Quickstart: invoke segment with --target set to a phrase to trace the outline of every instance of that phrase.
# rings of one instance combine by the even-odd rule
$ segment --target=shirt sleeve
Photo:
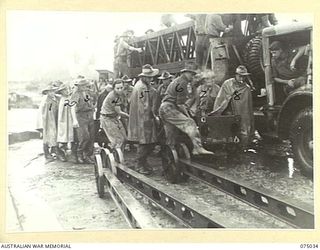
[[[212,20],[215,24],[216,28],[220,31],[224,31],[226,29],[226,25],[224,24],[220,15],[213,15]]]

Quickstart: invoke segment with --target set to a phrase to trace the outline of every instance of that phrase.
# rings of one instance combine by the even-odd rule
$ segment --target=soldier
[[[108,142],[104,133],[100,128],[100,115],[101,109],[103,102],[107,96],[112,90],[112,83],[108,81],[109,82],[106,82],[104,81],[99,88],[100,90],[100,92],[98,96],[97,101],[95,116],[95,139],[94,141],[99,143],[100,146],[104,143]]]
[[[134,141],[139,143],[138,149],[138,153],[136,170],[141,173],[147,175],[152,173],[152,169],[148,163],[147,158],[153,150],[154,144],[157,140],[156,128],[155,124],[154,103],[156,96],[156,91],[150,84],[154,76],[155,76],[159,73],[159,69],[153,69],[149,64],[142,66],[142,72],[143,73],[139,74],[140,79],[135,85],[131,96],[130,103],[129,123],[128,128],[128,141]]]
[[[123,92],[122,90],[125,99],[123,105],[124,103],[124,108],[123,110],[127,113],[129,113],[130,100],[133,89],[132,85],[132,79],[131,79],[126,75],[125,75],[121,78],[122,80],[124,85],[123,88]]]
[[[130,99],[132,94],[133,88],[132,83],[132,79],[131,79],[126,75],[125,75],[120,79],[122,79],[124,86],[123,85],[122,97],[120,98],[123,98],[122,105],[121,107],[124,112],[129,114],[130,106]],[[128,129],[128,119],[124,118],[126,117],[121,117],[121,120],[123,124],[126,131],[127,133]],[[129,151],[134,149],[134,145],[132,143],[128,143],[125,149]]]
[[[163,14],[161,17],[161,26],[165,28],[167,28],[177,25],[177,23],[175,19],[172,14]]]
[[[206,18],[207,14],[188,14],[185,16],[189,17],[194,20],[195,24],[196,43],[195,44],[196,58],[196,62],[199,68],[204,69],[205,69],[207,60],[209,45],[209,38],[206,30],[205,27]]]
[[[78,141],[77,156],[77,163],[94,163],[90,157],[93,153],[94,133],[94,119],[93,115],[95,106],[95,94],[88,90],[89,81],[83,79],[75,82],[76,89],[74,93],[72,94],[70,102],[75,105],[76,119],[73,123]]]
[[[58,110],[58,106],[59,100],[55,95],[55,91],[59,88],[51,85],[50,85],[43,89],[42,93],[45,97],[43,98],[39,108],[38,118],[37,123],[37,130],[42,131],[43,143],[43,147],[45,158],[48,160],[55,160],[53,153],[57,154],[57,130]],[[50,152],[51,149],[51,154]]]
[[[247,70],[245,66],[241,65],[237,67],[234,78],[231,78],[225,81],[222,85],[214,104],[214,110],[208,115],[217,115],[226,114],[241,115],[241,129],[240,129],[242,145],[246,147],[250,139],[254,133],[254,126],[251,89],[245,82],[245,77],[251,74]]]
[[[162,100],[164,97],[167,89],[170,83],[171,83],[174,76],[169,73],[168,71],[164,71],[158,79],[158,80],[162,81],[160,85],[157,90],[158,94],[157,95],[156,105],[155,109],[157,112],[158,115],[159,110]]]
[[[124,75],[128,75],[128,64],[127,60],[129,51],[133,51],[142,52],[142,48],[136,48],[129,45],[129,43],[130,35],[126,32],[120,36],[120,38],[117,47],[117,51],[115,55],[115,67],[114,77],[116,78],[120,77]]]
[[[164,126],[166,134],[167,145],[173,147],[176,143],[176,137],[179,130],[185,133],[189,136],[191,140],[193,145],[193,149],[192,153],[195,155],[202,154],[213,154],[212,152],[208,151],[203,148],[201,140],[199,131],[195,122],[189,115],[186,104],[188,93],[188,84],[192,82],[193,78],[196,73],[196,65],[191,63],[185,65],[187,66],[181,71],[181,76],[177,78],[168,86],[165,96],[162,101],[159,112],[161,118],[164,123]]]
[[[279,84],[282,84],[285,96],[295,89],[306,84],[307,64],[307,57],[303,57],[305,54],[307,46],[302,46],[294,48],[290,50],[286,49],[285,48],[284,44],[279,41],[273,41],[270,46],[270,52],[272,56],[271,62],[274,81]],[[280,94],[280,90],[276,92]]]
[[[74,108],[75,108],[70,102],[70,95],[67,84],[62,84],[56,92],[56,93],[61,95],[59,103],[58,120],[58,129],[57,142],[59,143],[58,148],[60,154],[58,154],[58,159],[62,161],[67,161],[66,156],[66,151],[68,150],[68,146],[73,146],[74,140],[73,122],[76,118]]]
[[[197,88],[195,92],[195,94],[193,98],[188,100],[187,102],[190,107],[191,107],[190,110],[194,116],[198,115],[199,116],[203,116],[209,113],[213,110],[214,103],[220,89],[220,86],[215,83],[214,75],[213,71],[207,71],[201,72],[201,76],[200,80],[201,84]]]
[[[129,115],[121,110],[123,100],[122,96],[123,92],[123,80],[119,79],[116,79],[113,84],[113,89],[108,95],[105,99],[102,105],[101,112],[101,116],[100,123],[101,121],[101,126],[105,132],[110,142],[110,147],[114,149],[115,148],[120,148],[123,150],[124,143],[126,139],[126,132],[122,123],[119,116],[124,117],[125,119],[129,118]]]

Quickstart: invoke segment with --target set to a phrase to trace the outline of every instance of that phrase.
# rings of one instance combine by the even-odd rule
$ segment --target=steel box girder
[[[225,192],[227,192],[233,196],[269,214],[278,218],[295,227],[312,229],[314,226],[314,220],[313,207],[307,204],[301,202],[288,200],[286,197],[281,197],[267,193],[266,191],[255,188],[255,189],[248,187],[248,185],[232,179],[213,169],[185,159],[179,159],[179,162],[182,166],[183,172],[188,175],[200,180]],[[300,204],[298,205],[292,205],[294,204]]]
[[[120,164],[117,167],[117,177],[122,181],[131,186],[160,206],[164,210],[174,217],[178,219],[183,222],[187,226],[193,228],[222,228],[226,227],[227,222],[221,218],[215,219],[211,218],[210,219],[208,215],[204,215],[209,213],[207,207],[203,207],[202,211],[198,211],[172,195],[170,195],[168,191],[164,192],[165,187],[154,181],[131,170]]]

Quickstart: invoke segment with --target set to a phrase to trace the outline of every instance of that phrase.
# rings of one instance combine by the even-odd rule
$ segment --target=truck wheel
[[[245,51],[243,56],[244,62],[250,73],[252,73],[252,77],[254,78],[254,82],[258,81],[263,82],[264,82],[264,72],[262,52],[262,38],[258,36],[253,38],[247,43],[244,51]],[[257,89],[261,87],[259,86],[255,86]]]
[[[290,133],[290,138],[292,145],[292,149],[294,158],[296,163],[300,166],[303,173],[309,176],[313,174],[313,137],[312,126],[313,116],[312,109],[313,108],[309,107],[304,109],[298,113],[293,122],[291,126]]]

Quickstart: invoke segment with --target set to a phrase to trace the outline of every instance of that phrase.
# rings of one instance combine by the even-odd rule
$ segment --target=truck
[[[215,62],[211,64],[211,59],[208,55],[207,67],[215,72],[217,83],[221,85],[226,79],[234,76],[235,68],[240,64],[244,64],[252,74],[248,81],[252,88],[253,105],[256,129],[262,137],[272,137],[280,141],[288,139],[291,143],[293,156],[295,162],[305,175],[313,175],[313,110],[312,105],[313,101],[312,84],[312,24],[303,22],[294,22],[284,25],[276,25],[264,28],[260,33],[254,32],[250,28],[250,19],[241,19],[243,33],[236,36],[224,36],[217,38],[215,49],[218,57],[214,58]],[[172,74],[178,74],[187,61],[195,61],[195,43],[196,37],[193,20],[191,21],[139,37],[134,38],[133,45],[143,49],[143,53],[135,53],[131,54],[129,69],[130,77],[136,77],[141,71],[142,64],[150,64],[161,71],[167,70]],[[276,40],[286,44],[288,48],[292,48],[303,45],[307,45],[307,80],[305,85],[298,88],[285,96],[281,93],[281,89],[272,76],[271,57],[269,49],[270,44]],[[201,119],[209,124],[209,119]],[[261,95],[262,91],[266,95]]]

